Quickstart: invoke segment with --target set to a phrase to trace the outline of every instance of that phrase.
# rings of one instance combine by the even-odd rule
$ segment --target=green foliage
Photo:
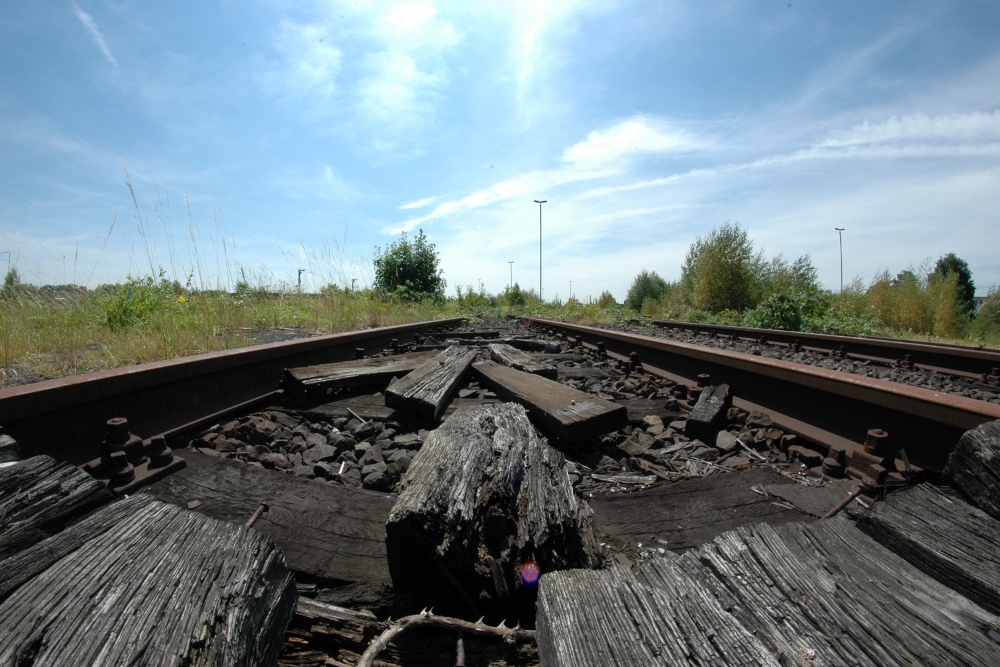
[[[800,330],[802,325],[802,314],[800,306],[794,299],[783,293],[777,293],[771,295],[756,307],[746,312],[744,316],[744,323],[748,326],[760,328],[796,331]]]
[[[376,246],[374,254],[375,288],[394,295],[405,301],[412,301],[430,298],[439,301],[444,298],[445,283],[438,265],[439,260],[435,245],[428,242],[421,228],[418,235],[411,241],[404,232],[400,239],[393,242],[383,250]]]
[[[605,290],[600,295],[597,301],[596,305],[600,308],[607,308],[614,305],[617,305],[617,301],[609,291]]]
[[[971,326],[971,334],[972,338],[983,343],[1000,345],[1000,290],[993,288],[981,306]]]
[[[22,282],[19,271],[16,267],[10,267],[5,277],[2,289],[0,293],[8,296],[14,294],[22,286]]]
[[[512,307],[517,307],[524,306],[526,302],[518,283],[516,283],[511,287],[506,288],[503,297],[507,304]]]
[[[644,269],[635,278],[626,296],[625,305],[635,311],[641,311],[645,302],[651,300],[658,303],[667,288],[667,283],[654,271],[648,271]]]
[[[110,300],[106,307],[106,321],[109,328],[113,331],[118,331],[147,322],[151,315],[164,305],[165,294],[160,285],[154,283],[153,277],[147,277],[140,279],[130,278],[117,292]]]
[[[975,308],[975,287],[970,269],[966,261],[959,258],[952,252],[938,259],[933,273],[941,278],[953,274],[957,276],[957,287],[961,309],[965,313],[972,313]]]
[[[761,278],[765,271],[766,264],[762,253],[756,253],[746,231],[737,224],[726,223],[720,228],[714,228],[706,238],[698,237],[689,249],[682,268],[681,287],[684,301],[691,307],[711,313],[718,313],[728,309],[741,312],[755,306],[761,298]]]

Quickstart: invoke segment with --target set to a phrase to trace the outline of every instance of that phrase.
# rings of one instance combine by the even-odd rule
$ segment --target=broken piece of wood
[[[627,411],[625,407],[540,376],[522,372],[490,361],[482,361],[473,364],[473,370],[485,384],[501,397],[523,404],[533,419],[559,438],[570,443],[597,437],[605,433],[624,427],[627,423]]]
[[[600,559],[589,506],[575,496],[561,454],[539,438],[520,404],[481,405],[455,414],[429,434],[402,481],[402,489],[386,524],[386,549],[395,590],[416,593],[420,599],[497,619],[533,619],[535,590],[538,573],[562,569],[595,567]]]
[[[457,346],[453,346],[438,354],[404,377],[390,384],[385,393],[385,404],[389,407],[405,410],[427,418],[437,419],[443,411],[447,402],[476,356],[476,351]]]
[[[524,372],[555,380],[557,376],[557,369],[553,366],[537,360],[529,354],[507,344],[495,343],[488,346],[492,360],[505,366]]]
[[[435,352],[417,352],[387,357],[378,357],[286,369],[285,378],[288,385],[309,388],[339,388],[381,384],[389,382],[393,377],[402,377],[419,367],[435,356]]]

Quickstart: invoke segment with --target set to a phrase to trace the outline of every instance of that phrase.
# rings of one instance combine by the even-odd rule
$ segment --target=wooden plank
[[[983,424],[964,433],[948,460],[944,469],[945,479],[973,504],[997,519],[1000,519],[1000,420]]]
[[[357,417],[366,420],[374,420],[383,421],[398,420],[403,417],[402,413],[385,405],[385,398],[383,392],[378,392],[371,394],[362,394],[319,403],[313,402],[304,404],[289,400],[285,401],[285,406],[293,408],[297,413],[312,421],[321,421],[342,418],[350,419]]]
[[[457,346],[453,346],[434,357],[406,376],[392,383],[385,392],[386,406],[408,411],[426,418],[437,419],[443,411],[448,400],[461,381],[462,377],[475,359],[477,352]]]
[[[655,568],[667,570],[666,574],[634,572],[621,566],[602,571],[577,570],[544,574],[541,580],[538,603],[537,638],[541,663],[547,667],[605,667],[609,665],[650,666],[675,665],[752,666],[776,666],[780,664],[761,642],[729,616],[718,601],[702,587],[678,570],[669,559],[660,558],[653,564],[642,565],[643,570]]]
[[[184,507],[194,506],[195,511],[226,521],[243,524],[263,502],[269,509],[254,525],[254,529],[272,538],[282,550],[291,569],[328,582],[352,582],[367,581],[387,584],[391,582],[385,554],[384,526],[396,497],[391,494],[377,493],[298,477],[285,473],[263,469],[234,460],[211,457],[192,450],[182,452],[189,465],[184,470],[149,487],[147,492],[162,500]]]
[[[285,369],[285,378],[292,386],[336,388],[371,385],[387,383],[394,377],[402,377],[424,364],[434,356],[434,352],[417,352],[387,357],[374,357],[358,360]]]
[[[930,576],[959,592],[989,611],[1000,615],[1000,523],[984,512],[958,499],[948,498],[931,486],[925,484],[890,495],[858,517],[858,526],[874,539]]]
[[[716,433],[721,429],[725,422],[728,408],[731,404],[729,384],[720,384],[705,387],[702,391],[686,420],[685,435],[693,439],[700,439],[705,442],[713,442]]]
[[[683,570],[710,590],[739,623],[756,635],[776,655],[786,656],[789,664],[914,665],[975,665],[1000,664],[1000,646],[992,637],[1000,619],[931,578],[865,535],[843,516],[821,522],[747,526],[721,535],[715,541],[683,555],[678,561]]]
[[[0,665],[124,665],[147,664],[224,665],[275,664],[285,631],[294,611],[296,594],[293,576],[272,541],[260,534],[156,501],[143,504],[110,530],[86,542],[16,590],[0,604]]]
[[[0,601],[5,599],[22,585],[43,572],[61,559],[74,552],[91,540],[96,539],[114,529],[138,510],[154,500],[151,496],[140,494],[120,501],[112,502],[63,530],[31,546],[0,561],[0,571],[5,575],[0,581]]]
[[[402,481],[402,490],[386,524],[386,544],[395,590],[414,592],[421,603],[456,608],[497,620],[528,621],[533,617],[535,587],[522,584],[521,565],[532,559],[543,572],[576,567],[594,567],[600,562],[589,507],[575,496],[561,454],[538,437],[523,407],[511,403],[473,408],[457,413],[429,434]]]
[[[488,348],[492,360],[505,366],[524,372],[538,375],[554,380],[557,376],[557,371],[555,367],[535,360],[532,355],[506,344],[490,344]]]
[[[0,469],[0,559],[4,559],[37,543],[70,521],[101,505],[111,501],[115,497],[100,482],[68,463],[56,461],[48,456],[35,456]]]
[[[548,379],[508,368],[490,361],[473,363],[473,369],[482,381],[501,397],[523,404],[532,418],[555,436],[570,443],[594,438],[602,434],[622,428],[627,422],[627,411],[624,407]]]
[[[757,487],[788,479],[768,469],[757,468],[744,471],[684,480],[630,493],[596,495],[588,501],[594,512],[595,526],[600,533],[633,547],[640,543],[652,548],[661,547],[673,551],[683,551],[710,541],[723,532],[751,523],[763,521],[778,523],[811,520],[806,514],[773,505],[773,500],[752,490]]]

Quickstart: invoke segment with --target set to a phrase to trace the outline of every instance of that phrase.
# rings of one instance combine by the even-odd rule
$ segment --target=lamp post
[[[513,260],[509,260],[508,262],[510,266],[510,276],[509,289],[512,289],[512,270]]]
[[[539,204],[539,300],[543,301],[542,294],[542,204],[547,203],[547,200],[534,200],[535,203]]]
[[[834,228],[838,232],[840,251],[840,292],[842,295],[843,287],[843,256],[842,237],[842,233],[847,228]]]
[[[573,296],[572,287],[572,282],[574,281],[569,281],[570,289],[569,299],[572,300]]]

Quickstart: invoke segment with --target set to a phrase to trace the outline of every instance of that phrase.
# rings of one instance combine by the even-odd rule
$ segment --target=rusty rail
[[[25,457],[42,453],[79,465],[99,455],[107,419],[126,417],[133,433],[143,438],[166,432],[256,399],[278,388],[284,368],[354,359],[358,349],[370,354],[388,347],[392,340],[450,329],[463,321],[458,318],[362,330],[217,352],[73,376],[0,390],[0,422],[6,432],[17,440]]]
[[[798,346],[803,349],[861,360],[870,360],[888,364],[943,372],[988,383],[1000,392],[1000,351],[949,344],[923,342],[888,338],[763,329],[726,325],[684,322],[669,320],[651,320],[651,324],[661,328],[681,330],[756,342],[764,339],[767,343],[790,347]]]
[[[902,450],[913,465],[940,471],[962,432],[985,422],[1000,418],[1000,405],[866,377],[735,352],[580,325],[528,318],[527,323],[581,339],[584,344],[602,344],[609,354],[623,360],[637,359],[645,370],[692,387],[698,385],[699,375],[709,375],[712,383],[728,383],[734,391],[736,407],[764,410],[782,428],[824,448],[836,447],[851,455],[862,448],[869,429],[883,429],[889,433],[888,451],[897,458]]]

